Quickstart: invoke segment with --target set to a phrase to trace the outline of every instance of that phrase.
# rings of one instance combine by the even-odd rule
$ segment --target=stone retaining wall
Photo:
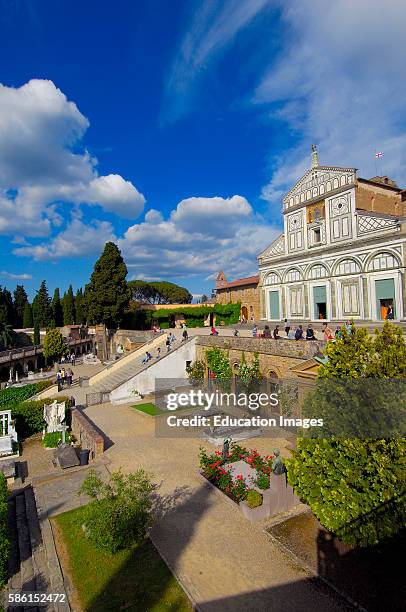
[[[215,346],[222,349],[253,352],[284,357],[288,357],[305,360],[310,359],[323,350],[325,343],[324,341],[300,341],[280,339],[279,340],[260,338],[230,337],[214,336],[199,336],[197,339],[197,345],[208,347]]]
[[[77,408],[72,408],[71,413],[71,427],[72,433],[82,448],[90,450],[90,459],[94,460],[104,453],[105,442],[103,437],[99,432],[94,425],[82,411]]]

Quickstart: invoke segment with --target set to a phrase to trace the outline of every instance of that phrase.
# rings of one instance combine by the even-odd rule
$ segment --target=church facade
[[[284,232],[258,256],[261,319],[278,322],[284,319],[300,322],[321,320],[341,322],[350,319],[368,322],[382,321],[388,318],[397,321],[405,320],[406,306],[406,192],[387,177],[359,178],[356,169],[320,165],[315,147],[313,146],[311,167],[283,199]]]

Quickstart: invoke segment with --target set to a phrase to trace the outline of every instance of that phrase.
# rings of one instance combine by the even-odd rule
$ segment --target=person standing
[[[156,357],[156,359],[160,359],[161,355],[161,349],[162,348],[158,347]]]
[[[257,337],[257,328],[256,324],[254,324],[252,330],[252,337],[255,338]]]
[[[186,327],[187,326],[185,326],[182,333],[182,341],[186,341],[188,338],[188,333]]]
[[[57,380],[58,392],[60,392],[61,388],[61,372],[58,368],[57,375]]]
[[[323,323],[323,331],[324,339],[325,341],[329,341],[334,339],[333,333],[331,329],[328,325],[327,323]]]
[[[63,388],[65,381],[66,377],[66,373],[65,368],[62,368],[61,373],[61,384]]]
[[[170,352],[171,348],[171,345],[170,334],[168,334],[165,344],[166,344],[167,352]]]
[[[286,327],[284,327],[287,338],[289,336],[290,326],[290,324],[287,318],[285,318],[284,322],[285,326]]]
[[[73,376],[73,372],[69,366],[66,371],[66,377],[68,386],[69,388],[72,384]]]

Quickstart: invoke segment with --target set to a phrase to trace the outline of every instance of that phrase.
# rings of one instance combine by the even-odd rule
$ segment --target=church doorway
[[[248,321],[248,310],[246,306],[243,306],[241,309],[241,318],[244,319],[246,320],[244,321]]]
[[[327,320],[327,294],[325,285],[320,285],[322,286],[317,286],[313,287],[314,316],[315,320]]]

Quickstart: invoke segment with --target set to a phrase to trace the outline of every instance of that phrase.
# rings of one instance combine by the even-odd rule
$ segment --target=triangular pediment
[[[285,254],[285,243],[284,234],[282,234],[272,242],[258,257],[258,259],[266,258],[272,256],[277,256]]]
[[[327,166],[319,166],[314,168],[309,169],[287,194],[284,199],[284,206],[285,210],[324,196],[338,189],[346,188],[354,184],[356,176],[356,168],[346,168]]]

